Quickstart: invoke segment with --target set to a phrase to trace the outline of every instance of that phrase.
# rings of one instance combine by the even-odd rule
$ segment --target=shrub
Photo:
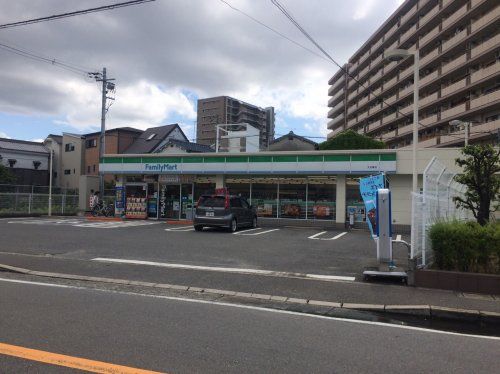
[[[433,225],[430,230],[430,238],[435,257],[435,265],[438,269],[468,272],[493,273],[500,274],[500,224],[496,223],[492,223],[482,226],[475,222],[454,222],[439,222]]]

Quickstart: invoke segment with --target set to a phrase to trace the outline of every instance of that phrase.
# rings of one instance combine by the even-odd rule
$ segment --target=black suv
[[[205,227],[223,227],[228,228],[231,232],[235,232],[240,227],[246,226],[249,227],[257,227],[257,215],[255,209],[243,198],[238,196],[222,195],[204,195],[200,197],[197,205],[193,221],[194,227],[196,231],[200,231]]]

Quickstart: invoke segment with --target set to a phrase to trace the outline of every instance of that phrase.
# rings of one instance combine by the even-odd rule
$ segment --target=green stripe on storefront
[[[225,161],[225,157],[204,157],[204,163],[224,163]]]
[[[250,163],[255,162],[273,162],[273,157],[271,156],[249,156],[249,161]]]
[[[297,162],[297,156],[273,156],[273,162]]]
[[[378,154],[364,154],[358,155],[360,154],[353,154],[355,155],[351,155],[351,161],[355,162],[356,161],[379,161],[380,155]]]
[[[350,160],[350,155],[325,155],[324,157],[324,161],[327,162],[349,162]]]
[[[299,155],[298,158],[298,162],[323,162],[324,160],[323,155]]]
[[[231,157],[226,157],[226,162],[229,163],[247,163],[248,161],[248,157],[244,156],[235,156]]]
[[[396,161],[396,154],[381,154],[380,157],[380,161]]]
[[[203,157],[196,156],[194,157],[182,157],[182,162],[185,163],[203,163]]]

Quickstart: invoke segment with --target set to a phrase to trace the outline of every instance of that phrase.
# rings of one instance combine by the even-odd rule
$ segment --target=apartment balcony
[[[386,40],[394,34],[394,33],[398,28],[397,22],[395,25],[394,25],[386,32],[385,37]]]
[[[435,70],[435,71],[427,75],[420,80],[420,86],[424,86],[430,82],[438,77],[438,75],[439,75],[437,70]]]
[[[348,107],[347,110],[347,114],[349,115],[356,111],[358,107],[358,105],[359,104],[355,103],[354,104]]]
[[[440,139],[436,136],[435,136],[422,141],[419,141],[418,146],[420,148],[427,148],[436,146],[438,143],[438,139]]]
[[[430,31],[420,39],[420,46],[422,46],[434,38],[439,34],[439,26],[436,27]]]
[[[393,130],[389,132],[381,135],[381,139],[384,141],[386,141],[395,137],[396,135],[396,130]]]
[[[407,31],[402,34],[400,39],[402,43],[403,42],[405,41],[417,30],[417,26],[415,23],[414,25],[407,30]]]
[[[347,97],[348,102],[349,102],[353,99],[358,95],[358,91],[360,90],[356,90],[349,93],[349,95]]]
[[[442,67],[441,71],[443,75],[457,68],[466,63],[467,59],[467,58],[466,54],[464,54],[459,57],[447,63],[446,65],[442,66]]]
[[[478,70],[478,71],[471,74],[471,83],[475,83],[476,82],[494,75],[500,74],[500,62],[497,62],[485,68]]]
[[[378,47],[382,45],[383,41],[383,38],[380,38],[373,46],[372,44],[371,51],[375,51]]]
[[[380,86],[377,88],[372,90],[372,94],[375,95],[380,95],[382,92],[383,91],[382,86]],[[373,96],[372,97],[373,99]]]
[[[448,119],[453,119],[453,118],[458,116],[461,114],[466,111],[466,103],[462,103],[464,104],[461,104],[441,112],[441,120]]]
[[[358,115],[358,122],[364,120],[366,117],[367,119],[368,114],[368,111],[366,111]]]
[[[372,84],[383,76],[383,72],[382,69],[378,69],[380,70],[374,75],[370,78],[370,81]]]
[[[396,112],[382,118],[382,122],[384,125],[396,119],[398,115],[397,116],[397,112]]]
[[[429,116],[425,118],[420,119],[419,122],[420,123],[424,126],[427,126],[434,123],[438,121],[438,115],[436,114]]]
[[[394,95],[390,97],[386,100],[385,101],[388,105],[389,103],[389,105],[394,103],[397,99],[397,95]]]
[[[466,78],[463,79],[450,85],[446,87],[441,90],[441,94],[442,96],[446,96],[457,91],[458,90],[466,87],[467,85]]]
[[[413,103],[409,105],[406,105],[408,106],[402,108],[401,110],[400,108],[400,112],[404,115],[407,115],[413,112],[413,107],[414,109]]]
[[[397,135],[400,136],[411,134],[413,130],[413,124],[409,124],[409,125],[404,126],[397,129]]]
[[[475,7],[488,0],[471,0],[471,8],[475,8]]]
[[[329,121],[327,125],[328,129],[332,129],[335,128],[343,123],[344,118],[344,114],[341,114]]]
[[[334,129],[330,132],[329,136],[332,137],[336,135],[344,130],[342,126],[341,126],[339,127],[338,127]]]
[[[408,78],[408,77],[413,75],[414,68],[412,63],[412,65],[407,68],[404,70],[400,72],[399,76],[399,80],[402,80]]]
[[[455,0],[443,0],[443,9],[448,6],[448,5],[454,1]]]
[[[341,108],[343,111],[344,107],[344,103],[342,102],[339,103],[330,109],[329,114],[329,116],[331,112],[332,114],[340,110]]]
[[[369,101],[369,95],[366,96],[360,100],[358,102],[358,106],[361,106],[365,104]]]
[[[383,107],[383,103],[380,103],[373,107],[369,108],[368,113],[370,116],[380,111]]]
[[[370,123],[367,127],[366,132],[371,132],[379,128],[383,125],[381,120],[380,119],[376,121],[372,123]]]
[[[437,5],[429,11],[425,16],[420,19],[419,26],[421,27],[424,25],[431,19],[439,13],[439,5]]]
[[[336,90],[338,88],[342,87],[345,82],[345,75],[341,75],[343,76],[340,78],[331,85],[330,87],[332,90]]]
[[[407,87],[403,88],[399,93],[399,98],[405,97],[407,95],[411,92],[413,91],[413,84]]]
[[[401,17],[401,25],[405,24],[416,12],[417,10],[417,4],[415,4],[405,15]]]
[[[467,29],[464,29],[442,44],[442,52],[444,52],[448,50],[459,43],[465,40],[467,36]]]
[[[347,127],[349,128],[353,126],[353,125],[357,123],[357,121],[356,117],[354,118],[353,118],[347,122]]]
[[[472,109],[497,103],[500,101],[500,90],[497,90],[490,93],[471,100],[470,103],[470,108]]]
[[[498,34],[476,47],[471,49],[471,58],[474,58],[479,55],[489,50],[490,49],[497,47],[500,43],[500,34]]]
[[[370,70],[370,66],[366,66],[363,70],[361,70],[359,74],[359,78],[358,79],[364,78],[364,77],[368,72]]]
[[[398,65],[398,62],[394,61],[389,63],[384,67],[384,75],[387,75],[392,72],[394,68]]]
[[[489,122],[472,126],[470,130],[471,132],[470,139],[478,138],[485,135],[489,132],[495,134],[500,127],[500,120],[499,120]],[[465,137],[464,130],[454,132],[449,135],[444,135],[440,137],[440,145],[450,146],[455,144],[460,145],[464,143]]]
[[[436,48],[431,52],[422,58],[421,58],[420,62],[420,66],[424,66],[425,65],[429,62],[435,59],[439,54],[439,50]]]
[[[372,67],[376,66],[377,64],[381,62],[383,58],[383,54],[379,54],[379,56],[372,61],[370,65]]]
[[[345,90],[341,89],[336,92],[336,93],[332,95],[332,102],[334,102],[343,96],[344,96],[344,91]]]
[[[386,91],[389,87],[390,88],[395,85],[398,81],[398,77],[397,75],[384,84],[384,88]]]
[[[436,92],[423,98],[419,100],[419,102],[420,106],[424,106],[428,104],[432,103],[437,100],[438,100],[438,92]]]
[[[480,29],[485,26],[496,18],[498,18],[499,14],[500,11],[498,5],[496,8],[492,10],[487,13],[483,17],[479,19],[471,25],[471,31],[474,32]]]
[[[444,19],[442,23],[443,25],[443,29],[447,28],[454,23],[459,19],[464,16],[467,12],[467,4],[463,6],[454,13],[449,16],[449,17]]]

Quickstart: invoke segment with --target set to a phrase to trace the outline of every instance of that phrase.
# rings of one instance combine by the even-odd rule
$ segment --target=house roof
[[[165,147],[169,146],[170,145],[174,145],[188,152],[198,153],[202,153],[215,152],[215,150],[210,147],[211,146],[195,143],[193,143],[188,141],[184,141],[176,139],[169,139],[165,146],[154,152],[157,153],[161,153]]]
[[[54,139],[58,144],[62,144],[63,137],[60,135],[50,134],[46,137],[49,138]]]
[[[278,143],[279,142],[288,139],[297,139],[302,141],[313,145],[317,145],[317,143],[311,140],[296,134],[292,131],[289,132],[289,133],[271,141],[270,144]]]
[[[130,146],[124,153],[139,154],[143,154],[152,153],[160,144],[174,129],[178,128],[181,132],[185,139],[188,139],[182,131],[178,124],[171,124],[162,126],[149,128],[144,131]]]
[[[115,128],[107,130],[106,129],[106,134],[116,132],[120,132],[118,131],[125,132],[132,132],[138,134],[142,133],[143,132],[142,130],[131,127],[117,127],[119,128]],[[86,137],[98,135],[102,132],[98,131],[96,132],[85,134],[82,136]]]
[[[43,144],[43,143],[12,139],[0,138],[0,149],[3,149],[16,151],[31,152],[44,153],[49,154],[50,152]]]

